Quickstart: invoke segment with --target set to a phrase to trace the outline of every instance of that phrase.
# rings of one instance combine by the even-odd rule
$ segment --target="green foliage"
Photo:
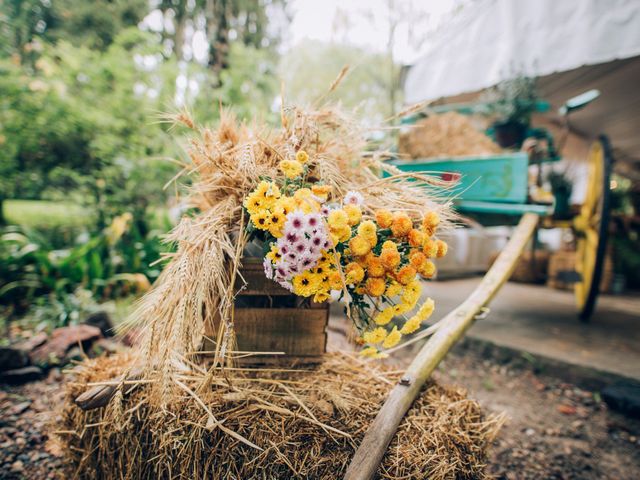
[[[145,290],[160,273],[160,267],[150,265],[170,248],[161,242],[160,232],[154,230],[145,236],[141,235],[130,215],[124,215],[115,218],[112,224],[98,235],[81,237],[73,247],[60,250],[53,249],[43,236],[28,228],[7,227],[0,238],[0,304],[11,314],[25,313],[32,304],[36,304],[44,298],[73,308],[74,302],[66,297],[81,289],[89,291],[91,296],[96,299],[114,298]]]
[[[536,89],[536,79],[531,77],[519,76],[512,79],[503,81],[483,94],[481,101],[485,102],[488,104],[483,113],[497,117],[497,122],[504,123],[518,123],[527,126],[530,124],[531,116],[535,111],[537,102],[539,98]]]

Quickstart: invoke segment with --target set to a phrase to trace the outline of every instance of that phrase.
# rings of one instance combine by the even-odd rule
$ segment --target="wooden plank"
[[[433,371],[451,348],[471,325],[478,314],[491,300],[510,276],[523,250],[533,234],[539,219],[537,215],[529,213],[523,216],[511,239],[479,285],[464,302],[447,315],[436,332],[425,344],[414,359],[399,382],[391,391],[385,403],[368,429],[346,472],[345,480],[368,480],[373,478],[390,442],[394,435],[401,421]]]

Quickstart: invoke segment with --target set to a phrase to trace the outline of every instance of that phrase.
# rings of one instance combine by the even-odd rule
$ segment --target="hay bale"
[[[486,135],[478,130],[468,117],[455,112],[448,112],[443,114],[432,115],[418,122],[406,133],[400,135],[398,148],[400,153],[412,159],[439,157],[451,157],[477,155],[489,155],[501,153],[501,148]]]
[[[94,479],[200,478],[221,479],[335,479],[343,476],[349,461],[398,374],[375,364],[363,364],[363,360],[340,354],[327,354],[324,362],[310,369],[272,370],[227,369],[212,375],[196,367],[173,378],[180,395],[174,395],[164,411],[146,397],[152,391],[145,383],[124,386],[106,407],[86,412],[76,406],[72,400],[87,388],[87,383],[101,382],[117,376],[131,366],[131,358],[125,355],[88,361],[77,369],[75,381],[68,384],[68,393],[56,434],[75,476]],[[378,472],[380,478],[432,478],[483,478],[488,448],[503,421],[503,417],[485,416],[477,402],[467,398],[464,390],[430,383],[403,421]],[[209,374],[210,388],[196,392],[195,387]]]

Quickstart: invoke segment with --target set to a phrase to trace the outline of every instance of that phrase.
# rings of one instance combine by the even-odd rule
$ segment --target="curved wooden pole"
[[[373,478],[384,455],[402,419],[420,392],[424,384],[434,370],[451,348],[464,334],[478,314],[491,300],[511,275],[522,252],[535,231],[539,218],[537,214],[527,213],[521,219],[510,240],[478,286],[469,297],[442,320],[442,325],[433,336],[429,339],[416,356],[397,385],[392,389],[385,403],[370,426],[361,444],[355,454],[346,472],[345,480],[369,480]]]

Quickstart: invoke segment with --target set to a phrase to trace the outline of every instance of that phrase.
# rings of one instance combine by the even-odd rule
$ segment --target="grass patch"
[[[35,200],[6,200],[4,203],[4,212],[7,223],[29,227],[83,226],[89,225],[91,219],[91,213],[86,209],[76,204],[69,202],[58,202]]]

